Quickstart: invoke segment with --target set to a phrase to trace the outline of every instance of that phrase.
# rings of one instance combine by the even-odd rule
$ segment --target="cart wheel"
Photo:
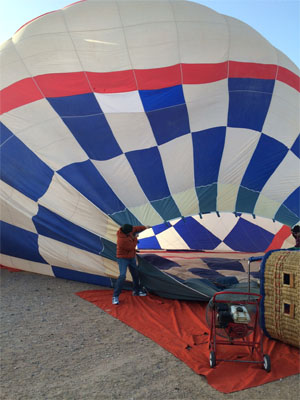
[[[212,351],[210,353],[209,364],[210,362],[210,367],[212,368],[216,366],[216,360],[215,353],[216,352]]]
[[[269,355],[265,354],[263,357],[263,368],[267,371],[265,372],[270,372],[271,370],[271,363]]]

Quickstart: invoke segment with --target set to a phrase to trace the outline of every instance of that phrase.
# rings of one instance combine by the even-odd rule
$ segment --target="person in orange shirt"
[[[136,262],[136,251],[137,239],[136,234],[143,231],[151,226],[133,226],[129,224],[125,224],[118,230],[117,235],[117,256],[119,269],[120,273],[115,285],[113,295],[112,304],[116,305],[119,304],[119,296],[122,290],[126,276],[127,266],[132,276],[133,284],[133,295],[138,296],[146,296],[146,292],[142,290],[140,283],[139,275]]]

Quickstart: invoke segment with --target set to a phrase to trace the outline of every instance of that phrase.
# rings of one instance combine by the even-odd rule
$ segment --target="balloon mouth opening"
[[[239,212],[220,212],[212,211],[194,215],[176,218],[157,225],[153,225],[151,230],[148,229],[139,234],[139,240],[137,248],[142,251],[175,251],[179,252],[186,251],[222,253],[252,253],[264,253],[267,251],[284,246],[288,247],[292,247],[294,243],[292,227],[284,224],[274,219],[267,218],[249,213]],[[295,226],[295,231],[300,228]],[[248,240],[250,234],[251,241]]]

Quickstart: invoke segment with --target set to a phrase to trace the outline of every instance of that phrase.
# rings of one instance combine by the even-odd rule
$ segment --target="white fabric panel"
[[[120,200],[128,207],[135,207],[143,205],[149,202],[145,194],[141,188],[137,179],[125,155],[123,154],[119,156],[109,160],[104,161],[92,160],[92,162],[108,184]],[[123,185],[120,185],[120,181],[121,182],[127,183]]]
[[[263,218],[256,215],[255,220],[252,215],[248,214],[243,214],[242,217],[245,220],[249,221],[249,222],[266,230],[275,235],[281,228],[284,225],[276,221],[274,223],[272,219]]]
[[[262,132],[283,143],[289,148],[291,147],[299,134],[300,130],[300,95],[298,91],[287,85],[279,81],[275,81],[275,84],[271,101],[269,108],[263,127]]]
[[[189,249],[188,245],[186,243],[172,226],[170,228],[156,235],[156,239],[157,239],[162,249]]]
[[[62,10],[69,32],[76,32],[84,30],[88,27],[90,31],[94,31],[102,29],[107,29],[121,27],[121,23],[117,3],[109,0],[110,1],[85,1],[74,4],[70,7],[67,7]]]
[[[224,23],[224,19],[223,15],[218,13],[210,8],[205,6],[199,6],[199,4],[191,1],[172,1],[171,4],[174,11],[175,19],[179,21],[194,21],[220,24]]]
[[[200,211],[199,206],[199,202],[197,194],[195,188],[190,189],[183,192],[173,194],[172,196],[181,213],[181,215],[188,216],[198,214]]]
[[[235,210],[235,206],[239,189],[239,186],[236,184],[226,184],[218,183],[218,187],[217,189],[218,193],[217,202],[217,209],[218,211],[227,212],[234,212]]]
[[[58,116],[56,119],[45,121],[43,125],[43,129],[42,133],[40,127],[36,126],[30,129],[30,131],[23,132],[18,136],[25,144],[33,150],[35,154],[51,168],[55,171],[60,169],[74,162],[86,161],[88,158],[86,154],[65,125]]]
[[[127,113],[144,112],[144,108],[138,91],[130,91],[132,92],[118,93],[95,93],[95,96],[102,110],[105,114],[116,113]]]
[[[44,121],[45,121],[57,118],[57,114],[50,105],[46,99],[42,99],[32,103],[21,106],[16,109],[12,110],[1,116],[1,119],[6,126],[15,134],[29,129],[37,125],[43,126]]]
[[[227,50],[227,44],[228,28],[224,21],[228,21],[230,32],[231,54],[230,58],[234,60],[275,63],[278,57],[280,65],[292,70],[296,73],[297,68],[288,58],[274,48],[260,35],[247,25],[233,18],[224,16],[204,6],[190,2],[156,2],[153,8],[153,2],[139,1],[130,2],[96,1],[83,1],[66,8],[42,16],[27,24],[13,36],[13,40],[21,54],[26,58],[26,63],[32,74],[78,71],[81,69],[70,35],[76,44],[84,68],[88,70],[101,71],[109,65],[121,70],[128,68],[129,62],[124,41],[115,41],[120,44],[115,49],[109,48],[98,42],[113,42],[109,40],[102,40],[105,36],[125,26],[132,61],[135,68],[145,68],[158,67],[176,64],[180,61],[177,52],[177,35],[174,22],[174,15],[177,22],[180,41],[180,50],[183,62],[192,62],[200,56],[200,62],[206,59],[212,63],[216,57],[219,61],[224,58],[224,54]],[[50,43],[51,50],[47,50],[48,55],[44,60],[35,53],[35,49],[41,48],[44,54],[45,42]],[[136,40],[144,33],[146,40],[149,44],[146,51]],[[203,36],[193,31],[203,24],[207,24],[207,29],[202,29]],[[104,52],[106,58],[111,51],[111,61],[105,65],[101,56]],[[196,51],[203,39],[207,51]],[[223,46],[219,39],[215,39],[216,32],[221,29]],[[157,34],[157,40],[150,40],[147,31]],[[83,40],[91,40],[90,44],[96,45],[87,47]],[[187,35],[191,35],[192,41],[186,42]],[[172,30],[164,26],[172,24]],[[60,40],[53,39],[59,34]],[[98,40],[98,33],[103,38]],[[249,48],[252,54],[249,59]],[[144,25],[148,25],[147,29],[143,29]],[[162,28],[156,28],[159,23]],[[192,42],[194,46],[189,50]],[[64,48],[60,49],[63,42]],[[56,40],[60,48],[55,44]],[[81,43],[85,48],[81,49]],[[11,69],[16,72],[17,68]],[[105,14],[105,18],[100,17]]]
[[[228,16],[224,16],[228,24],[230,35],[229,59],[234,61],[249,62],[268,64],[277,64],[277,55],[273,46],[256,31],[248,25],[243,22]]]
[[[157,68],[175,65],[180,63],[178,51],[176,25],[172,22],[164,22],[162,23],[152,23],[128,27],[124,28],[130,57],[133,69],[140,69]]]
[[[135,113],[131,112],[129,113],[113,113],[105,115],[107,121],[114,135],[114,136],[123,152],[127,152],[144,149],[157,146],[157,142],[156,142],[149,120],[144,112]]]
[[[277,55],[277,64],[289,70],[299,76],[300,75],[300,71],[298,67],[283,53],[280,50],[276,49],[275,48]]]
[[[292,235],[288,237],[284,242],[281,248],[285,249],[287,248],[294,247],[295,245],[295,240]]]
[[[224,240],[234,227],[240,219],[231,213],[222,213],[222,217],[219,218],[216,214],[212,213],[210,214],[206,214],[202,216],[202,220],[199,216],[194,216],[193,218],[221,240]]]
[[[11,40],[8,40],[0,46],[1,69],[0,80],[0,90],[18,81],[29,77],[28,71],[25,67],[16,51],[14,46]]]
[[[220,126],[227,126],[228,108],[229,102],[228,83],[227,79],[216,82],[198,85],[190,84],[192,85],[183,85],[183,90],[189,116],[190,129],[193,132],[201,131],[207,129]]]
[[[138,207],[128,207],[129,211],[141,222],[141,224],[146,226],[149,225],[155,225],[163,223],[164,221],[162,218],[149,202],[143,205]]]
[[[168,185],[173,198],[177,205],[182,215],[189,215],[198,213],[199,211],[198,199],[194,188],[195,184],[194,177],[194,170],[193,147],[191,134],[187,134],[164,144],[159,146],[159,151],[161,156],[164,169]]]
[[[38,203],[43,206],[61,216],[71,222],[95,234],[116,243],[116,232],[119,228],[119,226],[105,214],[74,188],[58,174],[54,174],[51,182],[45,194],[39,199]]]
[[[161,157],[166,177],[171,194],[181,192],[195,187],[194,172],[193,143],[191,134],[187,134],[159,146],[159,150]]]
[[[10,224],[34,233],[37,233],[36,229],[32,221],[32,217],[36,215],[38,211],[38,204],[1,180],[0,201],[0,212],[1,220]]]
[[[214,250],[214,252],[227,252],[232,253],[232,249],[223,242],[221,242]]]
[[[104,274],[106,275],[108,269],[111,275],[118,277],[118,268],[116,262],[88,252],[66,244],[41,235],[40,235],[38,239],[39,251],[42,257],[50,264],[54,266],[65,268],[82,272],[94,274],[102,276]]]
[[[73,32],[72,31],[71,36],[79,58],[81,62],[83,70],[97,72],[106,72],[128,70],[132,69],[127,49],[124,33],[122,29],[114,29],[112,30],[93,31]]]
[[[62,10],[58,10],[42,15],[30,22],[25,25],[13,35],[12,39],[15,44],[20,44],[21,40],[27,39],[34,36],[55,33],[61,33],[66,32],[66,25],[64,21],[63,12]]]
[[[12,110],[1,116],[2,122],[29,148],[43,161],[54,170],[58,170],[61,168],[74,162],[86,161],[88,158],[86,154],[82,149],[62,120],[45,99],[37,101]]]
[[[1,264],[8,267],[19,269],[25,271],[41,274],[50,276],[54,276],[53,271],[51,265],[35,262],[24,259],[14,257],[2,254],[0,254],[0,264]]]
[[[30,73],[34,76],[48,73],[75,72],[82,70],[78,57],[74,49],[74,46],[68,33],[54,33],[50,34],[47,34],[29,37],[16,42],[16,49]]]
[[[268,218],[273,218],[280,206],[288,197],[292,193],[299,187],[300,181],[300,176],[299,172],[300,170],[299,159],[293,152],[289,151],[284,159],[274,172],[273,174],[263,188],[259,196],[253,214],[262,215]],[[290,173],[287,180],[287,170]]]
[[[151,237],[153,237],[155,234],[152,228],[148,228],[150,229],[147,229],[143,231],[138,234],[139,239],[143,239]]]
[[[177,224],[175,223],[179,223],[177,222],[181,221],[182,218],[180,217],[181,218],[176,218],[168,222],[173,226]]]
[[[218,63],[228,60],[229,36],[227,26],[225,21],[222,23],[210,23],[212,24],[186,21],[187,22],[177,22],[178,35],[179,41],[181,63]]]
[[[250,160],[259,140],[261,133],[247,129],[237,128],[231,128],[227,127],[224,148],[219,172],[218,183],[218,188],[217,209],[220,211],[231,211],[235,210],[236,199],[240,184]]]
[[[153,7],[153,2],[149,1],[133,1],[129,3],[125,1],[120,1],[118,4],[123,25],[128,26],[147,23],[156,22],[173,21],[174,17],[170,2],[165,1],[160,3],[156,2],[155,7]]]
[[[105,274],[107,277],[111,277],[116,278],[119,276],[119,270],[117,262],[111,260],[106,258],[102,257],[101,261],[102,263],[102,265],[101,265],[105,272]],[[126,275],[126,279],[129,281],[132,281],[132,278],[128,268]]]

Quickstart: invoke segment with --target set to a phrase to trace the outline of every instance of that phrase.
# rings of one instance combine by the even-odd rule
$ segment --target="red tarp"
[[[228,393],[256,386],[295,374],[300,372],[299,349],[277,341],[264,337],[263,342],[264,353],[269,355],[271,360],[271,372],[267,373],[260,364],[232,362],[218,362],[216,368],[209,368],[209,329],[206,322],[206,303],[171,300],[165,299],[152,295],[145,297],[138,297],[132,296],[131,292],[123,291],[120,297],[120,303],[117,307],[111,304],[113,290],[92,290],[76,293],[82,298],[94,304],[106,312],[154,341],[185,363],[198,374],[204,375],[210,385],[221,392]],[[234,346],[220,346],[217,350],[217,358],[247,360],[251,359],[248,347]]]
[[[0,264],[0,269],[4,269],[8,270],[12,272],[22,272],[22,270],[10,267],[7,267]]]

